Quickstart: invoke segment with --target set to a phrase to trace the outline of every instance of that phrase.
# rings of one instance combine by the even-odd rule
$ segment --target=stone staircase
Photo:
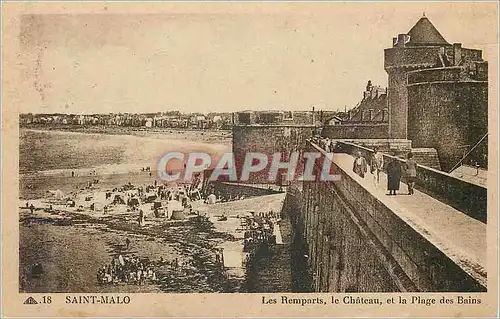
[[[434,169],[441,170],[441,167],[437,150],[433,148],[412,148],[412,152],[415,160],[418,164],[426,166]]]
[[[248,275],[247,292],[257,292],[262,293],[267,292],[271,293],[284,292],[290,292],[292,283],[291,272],[290,240],[291,230],[291,226],[287,220],[282,220],[280,223],[284,244],[270,246],[268,251],[256,258],[253,269]]]
[[[290,253],[288,245],[278,245],[270,247],[270,252],[256,261],[254,278],[249,292],[257,292],[262,293],[266,292],[271,293],[284,292],[291,291]]]

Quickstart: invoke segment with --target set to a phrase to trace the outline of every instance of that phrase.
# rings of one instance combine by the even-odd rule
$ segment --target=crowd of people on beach
[[[157,280],[154,264],[147,259],[141,259],[136,256],[128,257],[124,257],[120,254],[117,258],[113,257],[110,264],[105,265],[97,271],[97,280],[99,284],[116,284],[121,283],[142,285],[148,282],[154,284]]]
[[[225,192],[215,188],[210,183],[208,187],[202,195],[202,199],[204,199],[204,202],[209,204],[229,202],[235,201],[242,200],[252,197],[252,195],[244,194],[243,192],[239,192],[225,193]],[[270,187],[267,189],[271,189]]]
[[[135,255],[127,258],[120,254],[116,257],[112,257],[111,262],[98,269],[97,274],[97,283],[101,285],[108,285],[125,284],[134,285],[157,284],[172,276],[183,276],[196,268],[196,264],[194,260],[186,260],[182,261],[178,258],[174,258],[170,260],[165,260],[162,256],[156,261],[152,261],[148,258],[140,258]],[[224,248],[214,248],[215,260],[215,266],[224,268]],[[163,267],[162,273],[158,273],[158,267]],[[127,247],[130,243],[128,240]]]

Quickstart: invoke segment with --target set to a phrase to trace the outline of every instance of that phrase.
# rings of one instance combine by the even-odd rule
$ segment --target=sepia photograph
[[[498,4],[494,2],[401,2],[165,3],[88,3],[42,5],[4,4],[2,11],[13,19],[3,21],[3,100],[2,107],[3,189],[2,223],[10,229],[2,234],[2,245],[14,254],[3,253],[3,268],[8,262],[13,291],[30,311],[56,301],[63,307],[73,304],[128,304],[143,293],[167,300],[195,294],[252,297],[251,309],[274,304],[306,308],[334,304],[355,308],[381,306],[390,314],[390,303],[440,309],[454,315],[453,308],[443,309],[450,292],[450,305],[499,310],[484,296],[497,295],[497,168]],[[318,309],[316,314],[333,316],[332,310]],[[458,316],[483,313],[463,310]],[[181,316],[198,315],[185,308]],[[382,293],[403,293],[390,298]],[[142,316],[154,315],[143,308]]]

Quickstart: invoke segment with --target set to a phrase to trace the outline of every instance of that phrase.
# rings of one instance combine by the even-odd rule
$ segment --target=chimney
[[[396,46],[398,41],[397,42],[397,37],[393,37],[393,47],[395,47]]]
[[[454,65],[456,66],[460,63],[461,59],[461,54],[462,44],[460,43],[455,43],[453,44],[454,60]]]
[[[405,47],[405,44],[409,37],[407,34],[398,34],[398,36],[396,46],[399,47]]]
[[[396,43],[396,47],[405,47],[406,45],[406,41],[407,43],[409,39],[410,41],[410,36],[408,34],[400,33],[399,35],[398,33],[398,38]]]

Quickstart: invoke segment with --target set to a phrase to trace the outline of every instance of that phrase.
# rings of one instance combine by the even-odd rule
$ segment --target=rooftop
[[[409,46],[437,46],[450,45],[425,15],[411,28],[411,30],[407,33],[410,37],[409,42],[406,44]]]

